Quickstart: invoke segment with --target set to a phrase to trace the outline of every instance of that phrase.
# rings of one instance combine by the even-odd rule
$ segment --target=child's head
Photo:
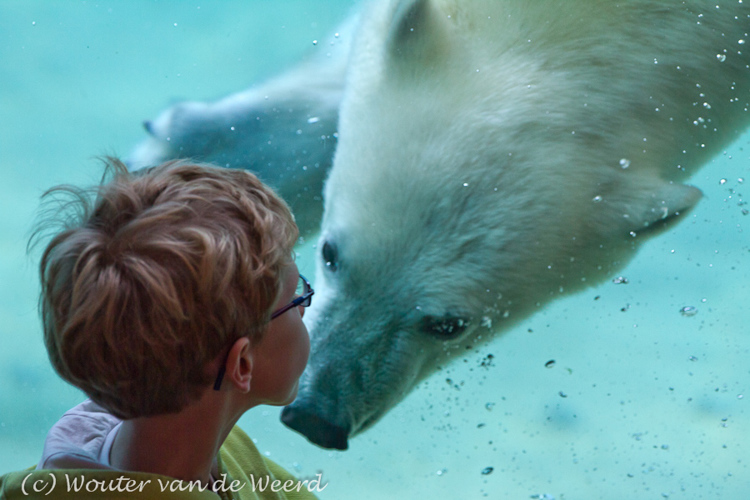
[[[115,415],[125,419],[177,412],[211,385],[216,373],[207,371],[207,365],[236,339],[248,335],[253,343],[259,341],[266,328],[279,291],[282,271],[292,262],[292,249],[299,233],[287,205],[253,175],[245,171],[174,162],[137,173],[130,173],[118,160],[108,160],[112,179],[98,188],[93,202],[85,191],[63,186],[50,191],[73,194],[68,206],[77,213],[45,248],[40,267],[42,286],[41,305],[45,342],[52,363],[57,372]]]

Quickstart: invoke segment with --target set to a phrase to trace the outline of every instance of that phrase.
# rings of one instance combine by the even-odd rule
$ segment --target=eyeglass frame
[[[295,307],[309,307],[311,304],[312,297],[315,293],[309,281],[303,275],[299,274],[299,278],[303,281],[303,293],[284,306],[278,309],[271,314],[270,320],[274,319]],[[219,391],[221,387],[226,370],[226,364],[229,354],[227,352],[227,359],[225,359],[219,371],[213,387],[214,391]]]

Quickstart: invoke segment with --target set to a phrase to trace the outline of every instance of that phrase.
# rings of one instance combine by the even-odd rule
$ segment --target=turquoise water
[[[352,440],[350,451],[333,452],[316,448],[279,424],[277,408],[255,408],[241,422],[263,452],[302,477],[321,472],[328,485],[322,498],[526,498],[545,494],[554,499],[745,498],[750,490],[750,361],[750,241],[745,201],[750,194],[750,136],[744,136],[692,179],[707,196],[684,223],[649,243],[622,273],[628,284],[608,283],[558,302],[426,382],[372,430]],[[0,284],[0,473],[36,463],[47,430],[65,410],[82,400],[82,395],[61,382],[48,366],[36,310],[38,252],[27,257],[25,247],[41,192],[58,183],[94,183],[99,176],[98,154],[126,155],[145,135],[140,124],[177,99],[213,99],[242,89],[281,70],[307,52],[343,18],[349,4],[322,0],[230,2],[156,1],[5,1],[0,4],[0,157]],[[313,276],[310,245],[303,251],[302,273]],[[695,306],[697,314],[687,317],[679,312],[684,306]],[[492,354],[491,366],[481,365]]]

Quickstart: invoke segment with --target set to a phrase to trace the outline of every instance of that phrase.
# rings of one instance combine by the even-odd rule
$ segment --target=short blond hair
[[[207,365],[243,335],[257,343],[268,325],[272,307],[280,292],[281,272],[293,260],[292,251],[299,232],[286,203],[249,172],[184,162],[173,162],[132,174],[119,160],[107,158],[107,182],[90,191],[61,185],[45,193],[45,200],[58,200],[63,196],[68,219],[46,247],[40,265],[42,289],[40,303],[45,343],[52,364],[61,377],[84,391],[93,400],[123,419],[177,412],[200,394],[216,374],[207,373]]]

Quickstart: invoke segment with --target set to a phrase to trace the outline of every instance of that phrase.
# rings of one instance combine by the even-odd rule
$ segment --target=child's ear
[[[243,337],[235,342],[230,350],[226,367],[227,378],[241,391],[245,393],[249,392],[251,388],[251,384],[253,365],[253,356],[249,338]]]

